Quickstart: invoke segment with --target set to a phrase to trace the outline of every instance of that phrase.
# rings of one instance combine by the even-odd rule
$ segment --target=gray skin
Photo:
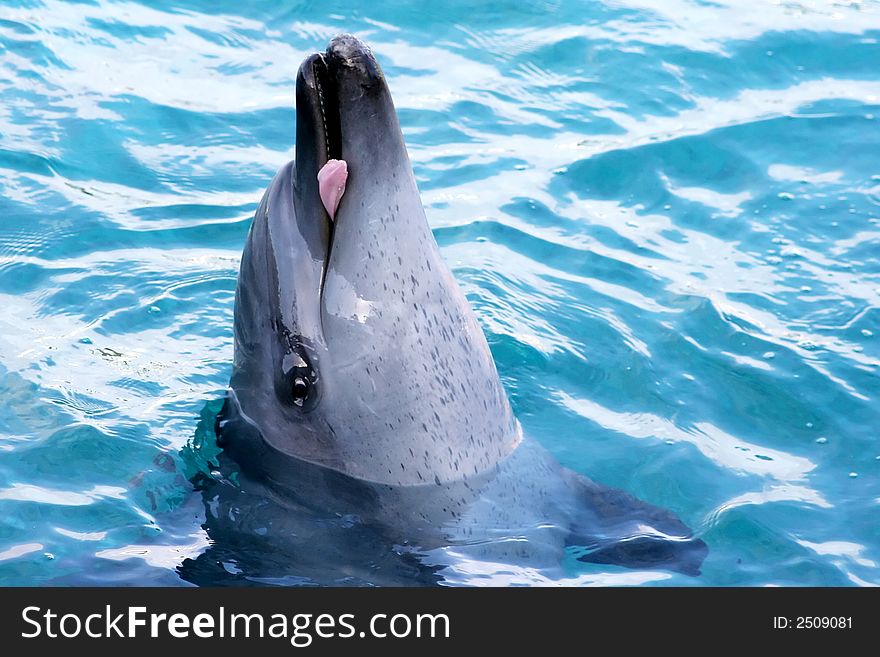
[[[237,484],[206,495],[208,524],[214,538],[251,532],[278,545],[287,542],[331,544],[354,525],[366,527],[399,554],[414,553],[434,570],[453,570],[455,559],[510,560],[540,568],[558,567],[566,546],[578,546],[581,560],[696,574],[708,549],[674,514],[595,483],[558,465],[535,441],[523,440],[478,321],[442,258],[427,221],[385,77],[369,49],[353,36],[335,37],[325,53],[307,57],[297,76],[297,160],[277,173],[255,215],[242,259],[235,304],[235,361],[227,399],[216,425],[225,465],[239,469]],[[350,168],[347,188],[332,222],[318,197],[317,173],[329,158],[344,159]],[[323,518],[323,527],[345,518],[330,537],[314,538],[315,518]]]

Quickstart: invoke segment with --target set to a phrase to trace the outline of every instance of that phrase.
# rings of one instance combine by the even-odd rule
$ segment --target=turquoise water
[[[579,563],[569,566],[564,583],[719,585],[880,585],[880,8],[873,2],[688,1],[363,3],[307,2],[213,2],[3,2],[0,17],[0,584],[185,584],[177,568],[209,545],[189,477],[231,370],[233,297],[240,251],[256,205],[275,171],[293,155],[295,72],[302,58],[344,30],[370,42],[389,78],[430,222],[443,252],[486,330],[500,373],[526,431],[570,467],[677,512],[710,546],[700,578]],[[517,564],[501,565],[481,581],[514,582]]]

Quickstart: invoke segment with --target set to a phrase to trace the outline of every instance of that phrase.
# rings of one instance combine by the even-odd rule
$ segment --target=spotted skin
[[[235,362],[228,397],[217,424],[225,461],[241,469],[238,486],[211,488],[214,540],[243,531],[244,524],[230,519],[241,516],[242,498],[272,500],[246,526],[258,526],[282,540],[302,535],[301,511],[355,518],[395,545],[415,546],[446,569],[450,550],[478,559],[526,558],[537,564],[559,564],[565,545],[577,545],[600,560],[635,566],[650,565],[697,573],[706,548],[676,516],[563,469],[534,441],[523,440],[478,321],[441,256],[425,215],[386,81],[368,48],[352,36],[335,37],[326,53],[309,57],[302,65],[297,80],[297,162],[284,166],[270,185],[256,213],[243,254],[235,305]],[[329,159],[344,159],[348,167],[346,190],[331,221],[321,197],[316,175]],[[651,541],[673,547],[658,552]]]

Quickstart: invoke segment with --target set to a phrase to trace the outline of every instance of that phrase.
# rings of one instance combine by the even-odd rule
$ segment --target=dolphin
[[[353,35],[339,35],[325,49],[304,59],[296,79],[296,159],[277,172],[256,212],[242,256],[235,301],[233,374],[215,427],[224,470],[205,497],[209,531],[239,546],[246,534],[258,540],[311,548],[302,572],[331,568],[340,544],[378,556],[390,551],[399,557],[393,571],[420,583],[457,579],[453,571],[461,560],[523,564],[546,570],[558,569],[568,549],[581,561],[698,574],[708,548],[676,515],[562,467],[533,439],[525,438],[508,400],[479,322],[442,258],[426,218],[386,79],[370,49]],[[357,581],[371,581],[371,572],[358,571]]]

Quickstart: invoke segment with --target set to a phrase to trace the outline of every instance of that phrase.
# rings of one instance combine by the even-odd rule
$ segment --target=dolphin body
[[[298,569],[277,569],[310,582],[431,583],[443,578],[455,582],[455,564],[462,560],[523,564],[538,569],[557,570],[568,547],[583,561],[697,574],[708,549],[675,515],[563,468],[533,440],[524,440],[500,381],[484,335],[441,255],[428,225],[386,80],[370,50],[352,35],[334,37],[325,53],[310,55],[299,68],[296,85],[296,161],[279,170],[256,212],[243,254],[235,302],[235,356],[231,383],[215,427],[224,471],[237,471],[205,487],[207,526],[217,549],[236,549],[240,574],[243,553],[263,544],[251,565],[257,582],[272,581],[273,569],[293,559]],[[332,158],[347,162],[348,185],[331,220],[318,193],[318,172]],[[197,582],[199,567],[191,568],[189,578]],[[212,555],[215,564],[230,556]]]

